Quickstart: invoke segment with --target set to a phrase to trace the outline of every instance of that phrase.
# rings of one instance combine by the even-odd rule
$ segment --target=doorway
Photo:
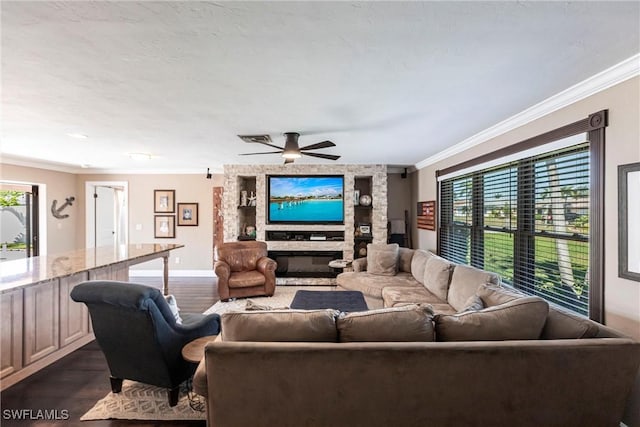
[[[28,258],[39,255],[39,208],[40,202],[38,185],[15,183],[3,181],[0,185],[0,242],[1,246],[0,253],[0,261],[6,261],[15,259]]]
[[[128,244],[128,187],[127,182],[118,182],[106,181],[104,182],[86,182],[85,188],[86,198],[86,248],[106,246],[116,246]]]

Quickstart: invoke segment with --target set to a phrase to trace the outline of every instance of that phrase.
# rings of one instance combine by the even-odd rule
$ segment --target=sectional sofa
[[[339,313],[333,310],[284,310],[223,314],[221,339],[206,345],[205,356],[194,378],[194,391],[207,397],[209,426],[419,426],[619,426],[640,362],[640,344],[598,323],[549,306],[543,299],[523,295],[499,284],[494,274],[448,263],[424,251],[402,252],[396,247],[396,268],[385,261],[387,254],[367,259],[378,266],[343,274],[338,283],[345,288],[362,290],[369,300],[388,307],[357,313]],[[392,275],[376,274],[388,268],[401,270]]]

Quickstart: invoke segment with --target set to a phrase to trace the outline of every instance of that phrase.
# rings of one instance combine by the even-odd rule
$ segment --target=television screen
[[[267,176],[268,202],[268,223],[279,223],[302,224],[306,223],[344,224],[344,176]]]

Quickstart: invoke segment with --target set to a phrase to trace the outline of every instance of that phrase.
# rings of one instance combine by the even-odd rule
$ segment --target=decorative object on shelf
[[[372,202],[372,199],[370,195],[368,195],[364,194],[366,195],[361,195],[359,198],[359,204],[363,206],[371,206]]]
[[[360,204],[360,200],[359,202],[360,196],[360,190],[357,190],[357,188],[354,192],[354,205],[356,206]]]
[[[253,225],[249,225],[245,227],[245,235],[251,238],[255,238],[256,236],[256,227]]]
[[[252,190],[248,199],[248,206],[256,207],[256,196],[254,192]]]
[[[618,204],[619,210],[618,225],[619,235],[618,248],[619,260],[618,273],[619,277],[637,281],[640,281],[640,244],[637,239],[629,238],[632,236],[638,236],[640,229],[637,219],[640,218],[640,202],[637,196],[640,192],[640,162],[638,163],[628,164],[618,166]]]
[[[57,200],[53,200],[51,207],[51,212],[54,217],[58,219],[64,219],[69,217],[69,215],[67,214],[61,214],[62,210],[63,210],[68,206],[72,206],[72,204],[75,200],[75,197],[72,196],[65,199],[66,200],[64,204],[63,204],[58,208],[56,207],[57,203]]]
[[[246,190],[242,190],[240,193],[240,206],[244,207],[248,205],[248,193]]]
[[[155,219],[154,236],[156,238],[175,238],[175,216],[171,215],[157,215],[153,218]]]
[[[422,202],[417,202],[417,228],[422,229],[434,231],[435,229],[435,221],[436,201],[426,201]]]
[[[154,213],[175,213],[175,190],[154,190]]]
[[[198,226],[198,203],[177,203],[178,215],[178,220],[177,222],[178,226]]]
[[[371,224],[361,224],[358,226],[358,230],[361,236],[367,236],[371,235]]]
[[[367,250],[366,246],[361,246],[358,251],[358,255],[361,257],[366,257],[367,255]]]

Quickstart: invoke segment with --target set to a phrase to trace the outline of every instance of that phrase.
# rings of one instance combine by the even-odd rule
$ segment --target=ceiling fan
[[[259,152],[251,153],[244,153],[240,155],[281,154],[284,159],[284,164],[293,163],[295,159],[300,158],[304,155],[319,158],[331,160],[336,160],[341,157],[337,155],[308,152],[310,150],[314,150],[332,147],[336,145],[332,142],[327,140],[299,148],[298,139],[300,134],[296,132],[286,132],[284,135],[286,139],[284,147],[280,147],[271,143],[272,141],[269,135],[238,135],[243,141],[251,143],[258,143],[266,145],[270,147],[276,148],[280,151]]]

